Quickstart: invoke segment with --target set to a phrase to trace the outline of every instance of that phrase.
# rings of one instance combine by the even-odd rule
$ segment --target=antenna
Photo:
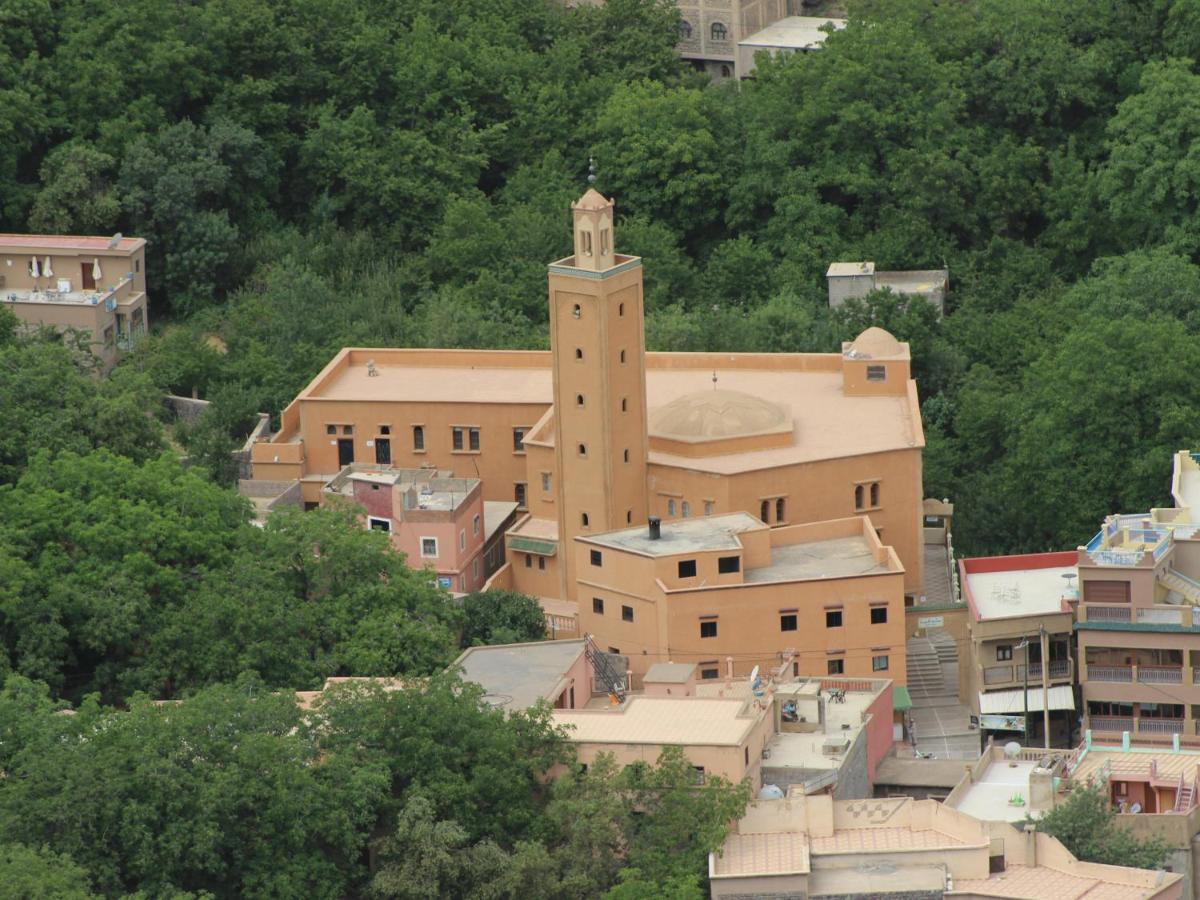
[[[108,249],[115,249],[119,243],[123,238],[123,234],[120,232],[116,232],[112,237],[109,242]]]

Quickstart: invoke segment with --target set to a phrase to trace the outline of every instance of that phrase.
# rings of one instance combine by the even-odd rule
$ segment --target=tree
[[[120,203],[113,185],[116,161],[112,156],[88,145],[72,141],[61,145],[47,155],[40,172],[44,187],[37,193],[30,215],[30,229],[60,234],[80,233],[101,234],[114,232],[120,211]]]
[[[461,646],[467,647],[485,644],[503,644],[545,640],[546,636],[546,618],[537,599],[511,591],[491,590],[493,591],[471,593],[462,599],[464,626]]]
[[[1162,866],[1171,847],[1156,838],[1139,839],[1130,831],[1117,823],[1116,814],[1100,788],[1076,784],[1070,792],[1067,799],[1037,819],[1027,818],[1026,824],[1033,824],[1039,831],[1049,834],[1062,842],[1067,849],[1078,858],[1085,861],[1147,869],[1156,869]]]
[[[37,900],[42,897],[51,900],[90,900],[97,896],[90,890],[88,874],[65,854],[55,853],[47,847],[33,848],[20,844],[0,843],[0,884],[4,884],[4,895],[12,900]]]

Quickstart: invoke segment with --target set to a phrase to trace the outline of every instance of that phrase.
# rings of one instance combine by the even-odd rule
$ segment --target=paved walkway
[[[909,733],[917,751],[941,759],[975,760],[980,754],[980,730],[970,728],[970,710],[958,701],[958,656],[956,644],[948,634],[943,632],[924,637],[910,639],[907,643],[907,670],[909,690],[913,706],[908,715]]]

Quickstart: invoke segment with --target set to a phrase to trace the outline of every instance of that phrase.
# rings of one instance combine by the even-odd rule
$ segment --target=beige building
[[[935,801],[901,798],[846,802],[824,795],[802,797],[793,791],[786,798],[754,802],[719,852],[710,855],[709,870],[712,898],[777,897],[964,898],[1024,898],[1030,900],[1169,898],[1183,898],[1184,882],[1178,874],[1080,862],[1052,837],[1001,822],[986,823]]]
[[[834,646],[805,634],[802,674],[827,674],[826,650],[843,651],[847,673],[904,676],[899,606],[924,594],[921,456],[924,440],[908,345],[874,327],[833,354],[645,353],[641,259],[615,252],[612,202],[591,189],[572,208],[574,254],[549,265],[551,352],[343,349],[282,413],[280,432],[252,447],[255,481],[298,484],[305,502],[320,502],[323,485],[347,464],[380,461],[380,439],[386,438],[388,466],[443,469],[481,480],[483,500],[517,502],[521,518],[507,533],[507,562],[488,584],[537,596],[560,620],[572,617],[560,604],[582,602],[579,623],[633,658],[636,673],[676,652],[674,643],[653,644],[695,630],[694,611],[683,612],[691,599],[753,598],[762,615],[736,642],[770,661],[800,641],[783,619],[800,602],[783,597],[793,587],[812,608],[844,602],[847,617]],[[591,619],[595,569],[580,542],[631,527],[642,534],[651,516],[661,520],[664,535],[705,518],[741,514],[738,533],[755,544],[743,573],[722,573],[720,593],[701,576],[666,589],[674,601],[657,603],[655,583],[607,585],[634,597],[636,636],[629,634],[625,618]],[[727,638],[701,640],[698,631],[679,646],[698,662],[727,655]],[[860,634],[859,619],[869,623],[872,603],[888,612]],[[804,567],[794,563],[810,551],[825,562]],[[837,557],[837,541],[854,545],[844,558]],[[736,664],[743,674],[754,662],[743,656]],[[715,545],[703,558],[719,566]],[[816,531],[795,527],[824,521]],[[731,642],[739,627],[726,624]]]
[[[823,41],[825,33],[818,28],[827,21],[844,24],[844,20],[818,19],[801,15],[805,10],[802,0],[676,0],[681,16],[678,49],[680,55],[717,80],[748,77],[753,71],[753,56],[756,51],[777,52],[817,49]]]
[[[106,370],[149,328],[145,278],[145,242],[142,238],[0,234],[0,301],[28,327],[46,326],[61,330],[75,329],[90,336],[92,348]]]

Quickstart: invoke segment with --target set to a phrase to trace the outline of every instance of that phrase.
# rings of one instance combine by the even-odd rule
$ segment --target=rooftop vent
[[[661,537],[661,519],[653,516],[648,518],[649,538],[651,540],[659,540]]]

